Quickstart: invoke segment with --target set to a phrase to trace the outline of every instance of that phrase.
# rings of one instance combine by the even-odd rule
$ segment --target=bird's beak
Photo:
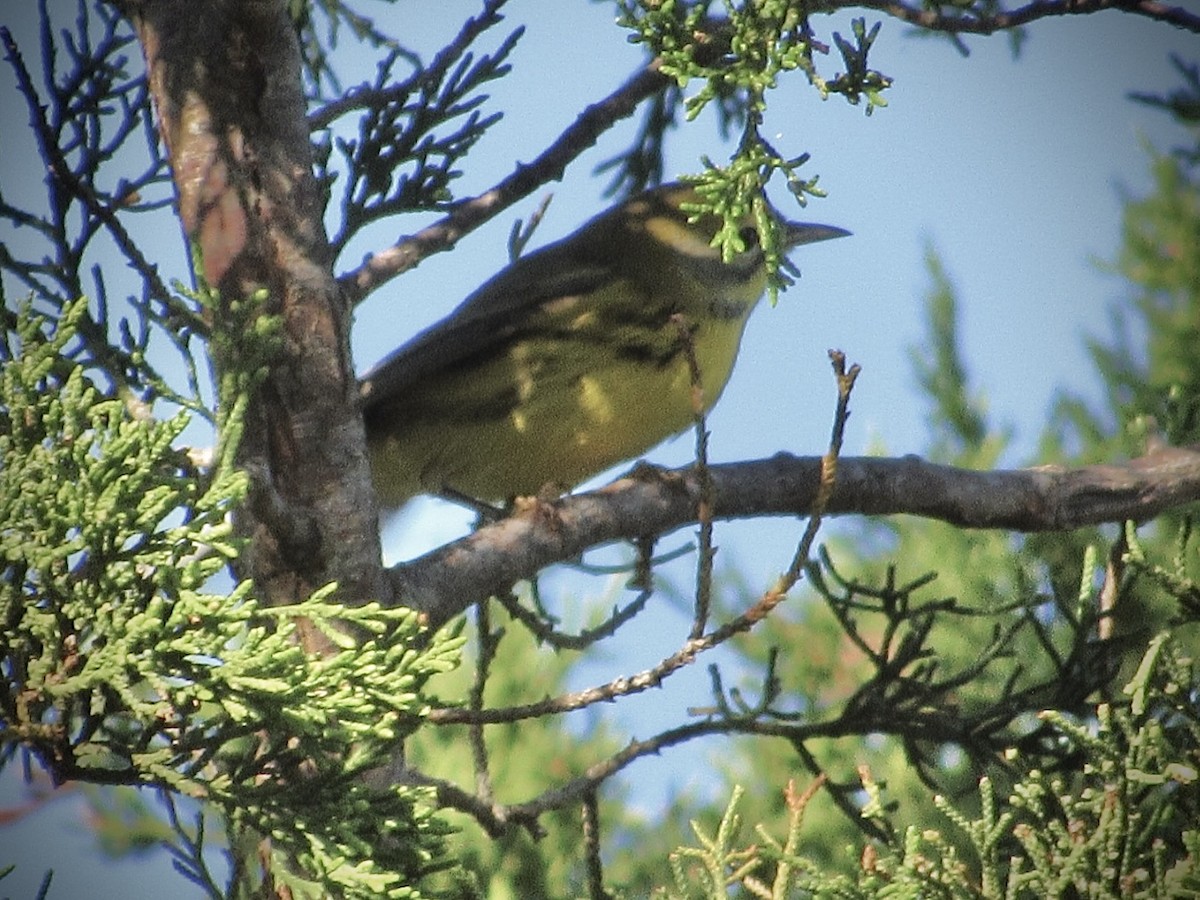
[[[789,249],[804,244],[812,243],[851,235],[850,231],[834,226],[811,223],[784,222],[785,233],[784,240],[785,248]]]

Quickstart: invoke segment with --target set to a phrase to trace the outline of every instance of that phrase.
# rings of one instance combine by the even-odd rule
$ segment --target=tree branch
[[[1200,500],[1200,446],[1158,448],[1130,462],[1076,468],[1045,466],[1032,469],[980,472],[934,464],[913,456],[894,458],[841,457],[826,514],[917,515],[971,528],[1000,528],[1023,532],[1067,530],[1095,524],[1149,519],[1165,510]],[[395,601],[421,609],[433,627],[439,627],[481,598],[499,593],[553,563],[573,559],[591,546],[671,531],[694,522],[701,489],[697,474],[690,468],[661,472],[643,466],[600,490],[533,505],[456,542],[388,570]],[[774,515],[808,515],[819,489],[821,458],[781,454],[768,459],[711,466],[715,519],[732,519]]]
[[[1047,688],[1061,684],[1063,674],[1053,673],[1046,681],[1010,695],[1007,690],[997,707],[970,712],[952,703],[941,702],[960,685],[978,676],[991,660],[977,662],[961,672],[939,682],[906,686],[896,671],[909,666],[894,659],[889,665],[877,667],[875,675],[832,716],[797,719],[789,715],[781,717],[769,710],[746,715],[711,715],[663,729],[646,739],[631,739],[624,747],[587,767],[584,771],[526,801],[506,805],[487,802],[451,784],[408,772],[407,779],[435,785],[443,802],[471,815],[493,836],[517,823],[534,834],[541,814],[583,802],[606,781],[637,760],[709,735],[772,737],[787,740],[815,774],[825,776],[826,770],[807,748],[807,742],[884,733],[899,737],[911,749],[920,743],[960,746],[979,753],[994,753],[1011,744],[1015,736],[1004,729],[1022,713],[1044,708]],[[860,822],[860,812],[842,791],[835,791],[839,805],[851,821]]]
[[[396,244],[369,257],[358,267],[340,276],[338,280],[349,302],[356,304],[384,283],[414,267],[426,257],[452,248],[458,240],[549,181],[561,179],[567,165],[596,142],[599,137],[616,122],[631,115],[642,100],[667,87],[671,82],[659,72],[657,62],[652,62],[633,76],[609,96],[587,107],[559,137],[531,163],[518,165],[514,171],[489,190],[458,205],[445,217],[414,235],[402,238]]]
[[[515,824],[528,828],[544,813],[581,802],[607,780],[641,758],[659,755],[669,748],[710,735],[748,735],[783,738],[792,742],[864,734],[872,730],[891,733],[901,732],[910,726],[926,737],[930,732],[942,733],[937,728],[928,728],[932,713],[913,721],[883,718],[868,725],[865,720],[844,716],[831,721],[795,724],[786,724],[749,718],[722,718],[710,717],[665,729],[646,739],[632,739],[618,752],[591,765],[581,774],[526,801],[512,804],[487,806],[460,789],[422,777],[409,779],[421,783],[436,783],[440,800],[471,815],[492,834],[500,832]],[[952,736],[958,736],[964,729],[952,729]]]
[[[885,13],[920,28],[952,34],[989,34],[1019,27],[1042,18],[1067,15],[1084,15],[1112,9],[1143,16],[1194,32],[1200,32],[1200,17],[1179,6],[1173,6],[1153,0],[1036,0],[1016,9],[985,15],[961,10],[948,4],[944,7],[953,10],[948,13],[938,6],[931,7],[910,5],[896,0],[855,0],[843,6],[872,9]]]

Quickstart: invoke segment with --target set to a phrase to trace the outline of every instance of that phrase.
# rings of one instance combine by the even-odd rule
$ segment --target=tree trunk
[[[281,339],[252,395],[238,458],[252,476],[251,500],[239,514],[239,531],[251,539],[240,572],[255,579],[259,596],[276,605],[300,601],[323,584],[337,580],[342,602],[359,603],[380,597],[383,586],[376,514],[357,402],[357,384],[349,352],[350,309],[332,275],[332,261],[322,220],[323,193],[313,174],[312,146],[306,123],[299,46],[283,0],[226,0],[198,3],[193,0],[133,0],[120,5],[137,29],[145,57],[160,133],[172,166],[184,236],[198,252],[196,275],[220,294],[211,315],[213,359],[218,378],[244,370],[255,347],[241,331],[254,320],[238,314],[260,289],[268,294],[262,312],[279,317]],[[309,649],[322,649],[322,639],[310,630],[304,634]]]

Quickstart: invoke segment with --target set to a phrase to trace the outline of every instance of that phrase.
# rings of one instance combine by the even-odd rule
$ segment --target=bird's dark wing
[[[422,379],[451,370],[472,357],[501,345],[519,330],[529,315],[548,300],[590,293],[614,277],[610,267],[584,259],[575,258],[568,245],[555,244],[521,259],[483,285],[448,316],[412,339],[367,373],[361,384],[364,412],[368,413]]]

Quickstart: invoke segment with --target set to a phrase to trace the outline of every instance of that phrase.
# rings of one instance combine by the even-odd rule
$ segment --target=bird
[[[396,510],[418,494],[439,494],[491,502],[570,489],[623,461],[634,459],[694,423],[690,353],[699,370],[704,412],[716,403],[730,377],[748,318],[769,283],[765,255],[754,214],[746,213],[737,236],[742,248],[728,257],[714,244],[722,219],[687,208],[701,200],[691,184],[671,183],[642,192],[596,216],[570,235],[515,260],[472,293],[444,319],[412,338],[362,377],[360,395],[373,483],[382,510]],[[781,229],[783,250],[851,234],[836,226],[786,221],[772,211]],[[680,322],[690,329],[690,339],[681,334]]]

